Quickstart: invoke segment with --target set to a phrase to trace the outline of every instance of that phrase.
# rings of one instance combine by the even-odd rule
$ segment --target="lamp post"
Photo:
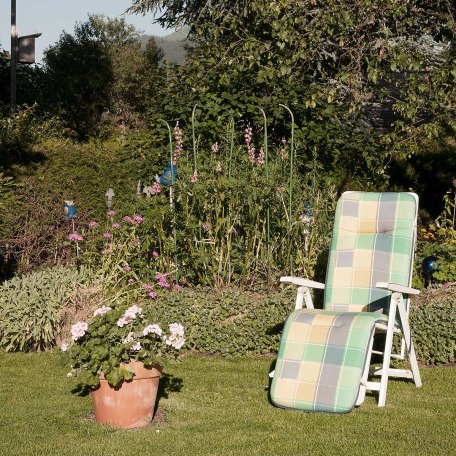
[[[17,92],[17,63],[35,63],[35,39],[42,35],[40,33],[18,37],[16,22],[16,0],[11,0],[11,41],[10,64],[11,71],[10,90],[10,101],[12,114],[14,114],[16,110],[17,98],[16,96]]]
[[[10,57],[11,75],[10,90],[11,100],[10,98],[11,106],[11,110],[14,115],[16,108],[16,77],[17,63],[18,43],[18,39],[16,25],[16,0],[11,0],[11,48]]]

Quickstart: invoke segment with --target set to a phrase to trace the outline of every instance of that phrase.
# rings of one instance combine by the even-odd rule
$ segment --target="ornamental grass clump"
[[[115,304],[109,306],[103,305],[95,310],[92,317],[89,321],[79,321],[71,326],[71,341],[62,343],[62,364],[71,366],[71,370],[68,374],[74,381],[72,390],[75,394],[84,395],[95,389],[99,386],[101,372],[112,387],[117,387],[124,381],[132,380],[134,373],[128,363],[133,360],[141,362],[147,367],[162,365],[168,360],[174,361],[178,359],[179,351],[185,344],[184,331],[183,325],[179,323],[171,323],[165,328],[156,322],[150,321],[146,310],[137,305]]]

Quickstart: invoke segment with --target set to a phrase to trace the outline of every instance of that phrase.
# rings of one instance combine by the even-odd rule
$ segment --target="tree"
[[[339,183],[352,182],[356,174],[360,186],[365,184],[368,179],[384,183],[390,161],[417,152],[424,137],[447,134],[455,129],[455,96],[454,5],[446,0],[429,1],[413,0],[405,3],[401,0],[343,0],[289,1],[250,0],[246,2],[232,2],[233,8],[245,7],[242,14],[235,14],[217,3],[210,9],[209,2],[197,1],[180,2],[139,0],[133,3],[138,11],[168,6],[167,15],[158,19],[165,24],[174,21],[188,21],[192,27],[192,40],[196,43],[176,83],[182,82],[187,86],[178,92],[191,94],[187,100],[190,107],[197,101],[214,119],[225,116],[226,109],[238,114],[259,113],[258,106],[263,107],[277,122],[270,130],[282,135],[286,126],[284,113],[277,104],[284,103],[291,107],[302,125],[301,138],[306,146],[300,155],[307,160],[314,148],[326,168],[338,174]],[[179,109],[184,101],[179,100]]]
[[[64,32],[57,43],[46,51],[44,60],[47,84],[48,110],[56,112],[65,120],[66,124],[82,138],[101,134],[105,125],[104,119],[115,123],[119,122],[123,125],[133,122],[145,113],[156,93],[160,72],[157,65],[161,57],[160,51],[151,43],[144,50],[141,45],[140,34],[134,27],[127,24],[124,19],[110,19],[100,15],[89,15],[88,21],[76,24],[73,35]]]
[[[216,2],[209,0],[132,0],[132,5],[127,11],[133,13],[146,14],[147,12],[162,13],[157,22],[166,27],[174,27],[186,25],[194,25],[199,22],[214,16],[214,12],[219,16],[229,15],[242,16],[248,15],[249,7],[252,2],[251,0],[219,0]]]

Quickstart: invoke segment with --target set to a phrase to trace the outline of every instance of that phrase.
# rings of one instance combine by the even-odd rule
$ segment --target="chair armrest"
[[[299,286],[307,287],[311,288],[324,289],[326,284],[303,278],[287,276],[284,276],[280,278],[280,282],[282,283],[293,284]]]
[[[420,293],[420,291],[416,289],[409,287],[403,286],[398,284],[385,282],[377,282],[376,285],[377,288],[388,290],[394,292],[398,292],[403,294],[416,295]]]

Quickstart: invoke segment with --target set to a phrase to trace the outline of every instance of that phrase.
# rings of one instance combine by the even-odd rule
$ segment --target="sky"
[[[109,18],[120,17],[131,4],[131,0],[16,0],[16,15],[17,31],[19,36],[42,33],[40,37],[36,39],[36,61],[39,62],[42,58],[44,50],[58,41],[63,30],[72,35],[76,22],[85,22],[89,14],[103,14]],[[0,0],[0,47],[10,52],[11,30],[11,0]],[[165,36],[173,30],[165,30],[156,24],[152,24],[153,17],[150,13],[146,16],[138,15],[125,15],[126,22],[133,25],[139,30],[149,35]]]

